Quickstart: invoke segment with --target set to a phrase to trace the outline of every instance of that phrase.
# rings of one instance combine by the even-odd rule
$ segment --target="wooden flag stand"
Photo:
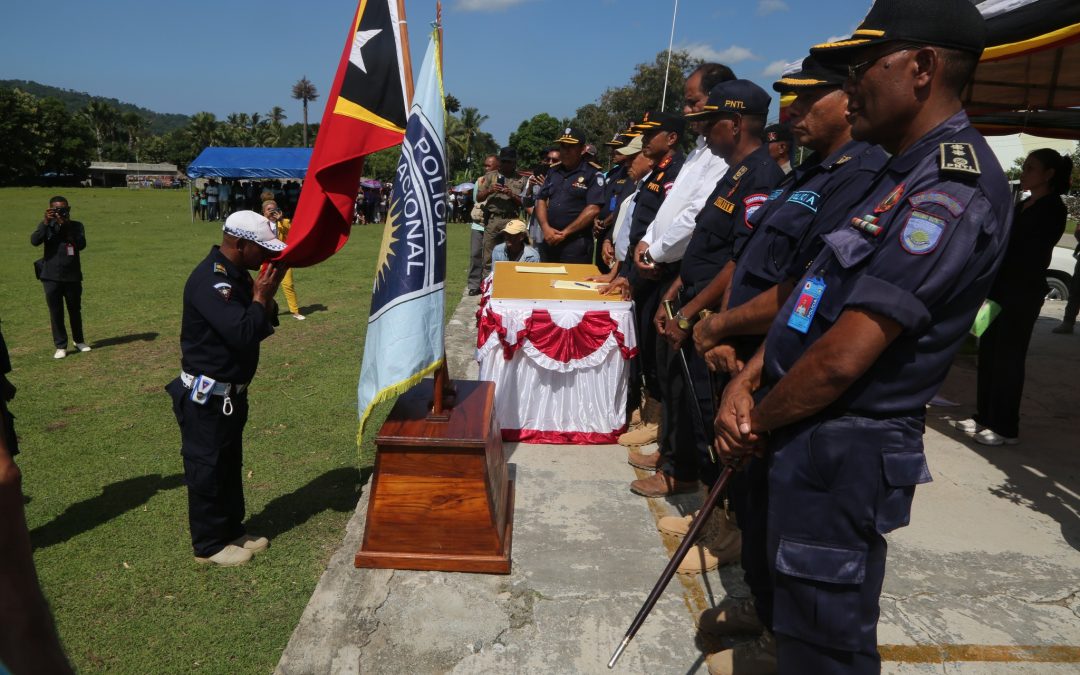
[[[355,567],[472,572],[503,574],[510,573],[514,498],[514,483],[509,480],[500,432],[494,414],[494,383],[482,381],[450,381],[445,363],[432,380],[424,380],[400,397],[376,438],[377,453],[363,542],[355,557]]]

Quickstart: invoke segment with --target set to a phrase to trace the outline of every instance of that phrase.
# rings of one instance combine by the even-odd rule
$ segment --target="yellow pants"
[[[284,293],[290,313],[295,314],[299,314],[299,309],[293,283],[293,270],[290,268],[285,274],[281,281],[280,288]]]

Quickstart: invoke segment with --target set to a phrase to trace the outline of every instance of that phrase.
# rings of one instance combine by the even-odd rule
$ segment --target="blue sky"
[[[306,74],[323,94],[329,89],[357,0],[261,0],[257,3],[193,0],[171,3],[124,0],[87,1],[13,2],[0,25],[0,79],[24,79],[116,98],[162,112],[191,113],[208,110],[222,117],[230,112],[264,112],[280,104],[292,122],[301,119],[300,104],[289,97],[290,85]],[[541,111],[560,117],[572,116],[575,108],[595,100],[606,87],[626,84],[635,66],[667,48],[674,0],[444,0],[446,88],[466,105],[475,106],[491,118],[484,126],[501,144],[520,122]],[[797,0],[680,0],[674,43],[699,56],[731,65],[737,74],[769,87],[783,63],[801,58],[811,44],[851,32],[868,10],[870,0],[819,0],[813,3]],[[415,73],[426,45],[427,23],[434,19],[435,1],[406,0]],[[322,97],[310,117],[321,118]]]

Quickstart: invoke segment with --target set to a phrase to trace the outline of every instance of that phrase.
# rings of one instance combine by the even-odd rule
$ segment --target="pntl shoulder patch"
[[[978,176],[981,172],[976,154],[972,145],[968,143],[952,142],[940,144],[940,167],[942,171],[959,173]]]
[[[232,287],[230,283],[220,282],[222,283],[215,284],[214,287],[221,295],[227,302],[231,297],[232,291]]]
[[[936,204],[945,208],[949,213],[955,217],[962,215],[964,208],[962,204],[953,196],[941,191],[927,191],[910,196],[908,200],[911,205],[916,208],[925,204]]]
[[[213,272],[217,274],[221,274],[222,275],[227,276],[227,271],[224,265],[220,263],[215,262],[213,265]]]
[[[917,255],[923,255],[932,252],[937,246],[944,231],[946,222],[942,219],[925,212],[913,209],[900,236],[901,245],[907,252]]]
[[[760,207],[766,203],[769,195],[762,193],[746,196],[744,199],[744,222],[747,228],[753,229],[753,224],[749,221],[753,215]]]

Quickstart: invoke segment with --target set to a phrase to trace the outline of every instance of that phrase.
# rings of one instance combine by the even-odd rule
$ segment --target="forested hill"
[[[152,134],[164,134],[185,126],[189,120],[188,115],[160,113],[112,98],[97,96],[82,92],[50,86],[31,81],[19,80],[0,80],[0,89],[12,89],[16,88],[40,98],[49,97],[59,99],[70,113],[78,112],[92,101],[107,103],[122,112],[135,112],[148,121],[147,131]]]

